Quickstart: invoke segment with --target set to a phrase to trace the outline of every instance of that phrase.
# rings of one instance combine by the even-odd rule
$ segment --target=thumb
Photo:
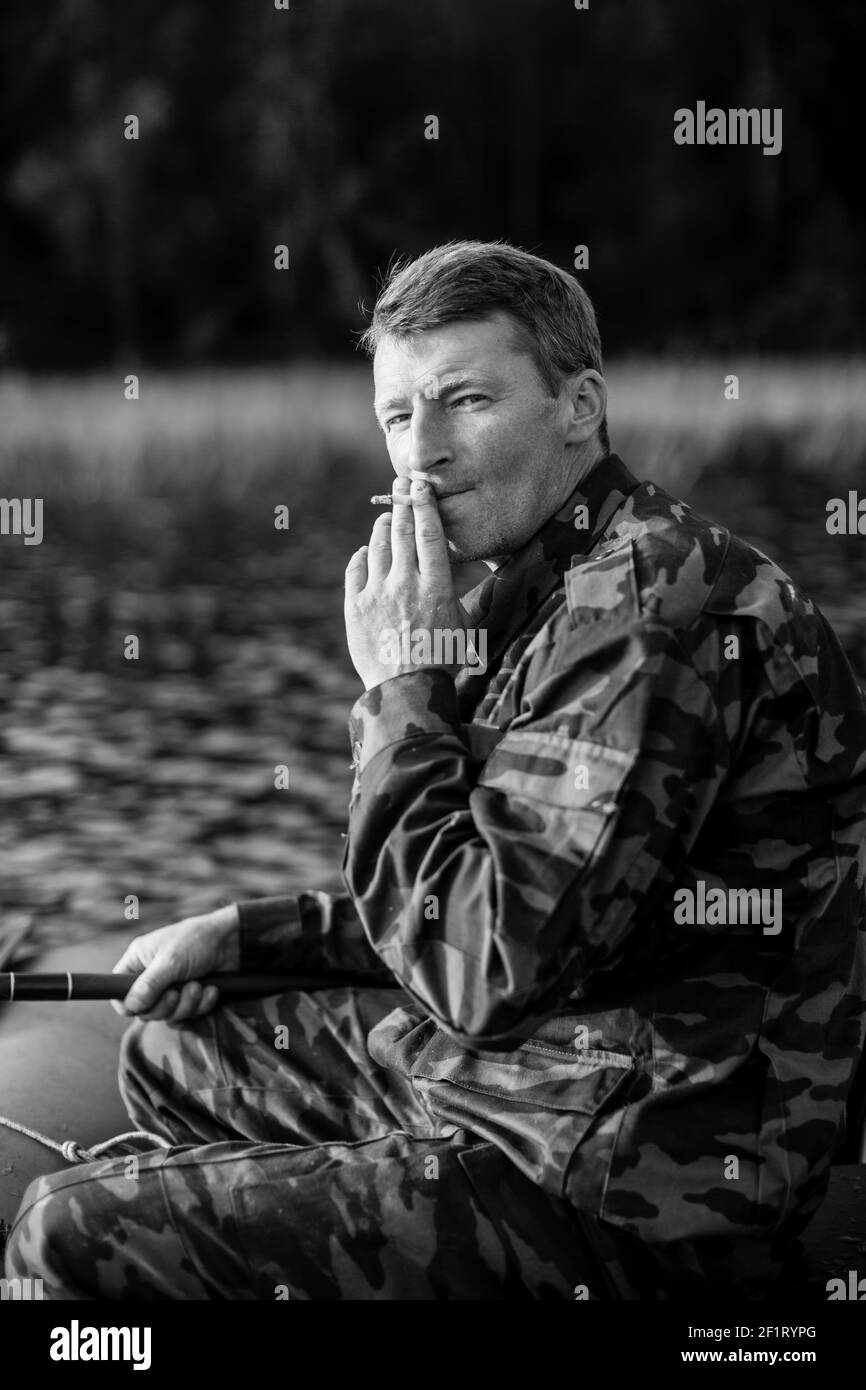
[[[112,973],[131,975],[138,975],[145,969],[146,963],[139,949],[140,942],[137,938],[131,941],[112,969]],[[127,1010],[123,1002],[113,999],[108,1002],[113,1011],[122,1016],[127,1016]]]
[[[149,1011],[168,987],[176,983],[178,976],[176,965],[169,953],[157,956],[142,972],[135,981],[123,1001],[126,1009],[133,1013]],[[125,968],[131,972],[131,966]],[[119,972],[119,966],[114,969]]]

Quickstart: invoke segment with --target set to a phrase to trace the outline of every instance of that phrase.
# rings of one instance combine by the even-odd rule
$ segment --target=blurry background
[[[826,501],[866,482],[866,194],[857,156],[864,22],[861,1],[593,0],[585,12],[565,0],[293,0],[286,11],[265,0],[47,0],[5,0],[0,30],[0,497],[43,497],[46,535],[40,547],[0,536],[0,923],[33,913],[42,940],[73,939],[125,923],[123,897],[139,894],[144,929],[238,896],[337,885],[351,775],[346,716],[361,688],[344,649],[342,570],[373,524],[368,493],[389,488],[390,465],[372,417],[369,367],[353,347],[389,258],[456,237],[506,238],[571,269],[577,244],[590,248],[582,280],[598,309],[608,366],[612,444],[637,474],[671,487],[782,562],[831,618],[860,676],[866,677],[866,538],[826,535]],[[673,111],[696,104],[783,108],[783,152],[674,144]],[[289,764],[290,791],[273,789],[274,764]],[[124,376],[140,374],[141,400],[124,400]],[[139,634],[140,661],[123,660],[123,637]],[[274,531],[274,506],[290,507],[290,531]],[[740,376],[740,401],[723,399],[726,374]],[[289,246],[290,269],[274,269],[275,244]],[[138,115],[140,139],[124,139],[124,117]],[[423,138],[429,114],[440,118],[439,141]]]

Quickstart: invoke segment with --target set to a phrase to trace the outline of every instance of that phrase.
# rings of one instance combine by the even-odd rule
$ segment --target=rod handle
[[[138,976],[133,974],[105,973],[76,973],[0,972],[0,1002],[99,1000],[123,999]],[[202,987],[212,984],[217,987],[222,1000],[262,998],[281,993],[354,985],[371,984],[370,979],[349,973],[223,972],[200,977]]]

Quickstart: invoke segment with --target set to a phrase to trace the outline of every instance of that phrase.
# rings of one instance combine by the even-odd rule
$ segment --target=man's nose
[[[452,456],[452,449],[438,412],[417,408],[413,413],[409,434],[408,467],[426,471],[448,461]]]

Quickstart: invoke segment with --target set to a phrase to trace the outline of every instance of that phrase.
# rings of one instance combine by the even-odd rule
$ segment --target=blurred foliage
[[[598,304],[606,348],[702,352],[851,349],[864,346],[866,193],[851,153],[865,24],[862,0],[723,0],[709,7],[690,0],[597,0],[580,12],[567,0],[294,0],[285,12],[266,0],[124,0],[52,0],[46,5],[8,0],[0,13],[0,44],[9,61],[0,101],[0,361],[26,367],[256,360],[349,352],[375,278],[394,252],[414,252],[455,236],[504,237],[570,267],[578,242],[591,248],[584,283]],[[783,150],[774,158],[756,148],[682,148],[673,142],[673,111],[702,99],[710,105],[783,108]],[[291,270],[274,271],[273,247],[290,247]],[[426,115],[440,117],[440,140],[424,140]],[[138,115],[140,140],[124,140],[123,119]]]

